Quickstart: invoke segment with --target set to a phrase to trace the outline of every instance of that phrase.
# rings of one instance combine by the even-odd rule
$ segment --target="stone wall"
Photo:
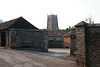
[[[86,60],[85,47],[85,27],[76,27],[76,42],[75,55],[77,66],[82,67],[86,67]]]
[[[75,52],[74,50],[76,62],[78,67],[100,67],[100,24],[88,24],[83,21],[81,22],[76,25],[75,26],[75,37],[76,37],[75,41],[71,41],[74,42],[76,43]],[[72,46],[74,45],[73,43]]]
[[[86,57],[87,64],[87,67],[100,67],[100,26],[88,26],[86,29],[86,51],[87,57],[86,55],[87,59]]]
[[[76,43],[76,37],[72,38],[72,36],[73,36],[77,35],[75,33],[75,28],[74,27],[70,30],[71,34],[71,42],[70,50],[71,48],[70,53],[71,56],[75,56],[74,51],[75,53]]]
[[[23,29],[10,29],[11,35],[11,47],[14,48],[32,48],[41,50],[46,51],[48,51],[48,35],[46,30],[33,30],[27,29],[29,30],[25,29],[27,30]]]

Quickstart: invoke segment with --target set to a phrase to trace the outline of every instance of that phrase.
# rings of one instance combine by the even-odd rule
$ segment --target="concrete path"
[[[45,52],[40,52],[25,50],[24,51],[18,50],[14,50],[0,49],[0,67],[75,67],[75,65],[74,61],[69,60],[65,59],[58,58],[46,55],[46,52],[45,54],[41,54]]]

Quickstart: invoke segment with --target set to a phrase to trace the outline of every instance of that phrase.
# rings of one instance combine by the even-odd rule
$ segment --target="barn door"
[[[6,44],[6,33],[5,32],[1,32],[1,46],[5,46]]]

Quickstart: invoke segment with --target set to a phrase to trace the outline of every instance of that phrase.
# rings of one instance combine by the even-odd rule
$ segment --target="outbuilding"
[[[69,31],[68,33],[66,33],[63,37],[64,43],[64,47],[69,48],[71,45],[71,36],[70,38],[71,34]]]
[[[48,35],[46,30],[41,30],[36,27],[22,17],[21,17],[8,21],[1,23],[0,24],[0,46],[2,46],[6,48],[30,48],[39,49],[44,51],[48,51]]]

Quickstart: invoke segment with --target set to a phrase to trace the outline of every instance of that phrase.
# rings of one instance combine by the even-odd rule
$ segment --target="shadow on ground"
[[[19,50],[24,51],[36,54],[42,55],[49,56],[57,58],[64,59],[73,60],[74,61],[75,60],[73,56],[70,56],[70,49],[68,48],[51,48],[47,50],[49,51],[47,52],[43,52],[34,50],[30,49],[32,50],[26,49],[16,49]]]

